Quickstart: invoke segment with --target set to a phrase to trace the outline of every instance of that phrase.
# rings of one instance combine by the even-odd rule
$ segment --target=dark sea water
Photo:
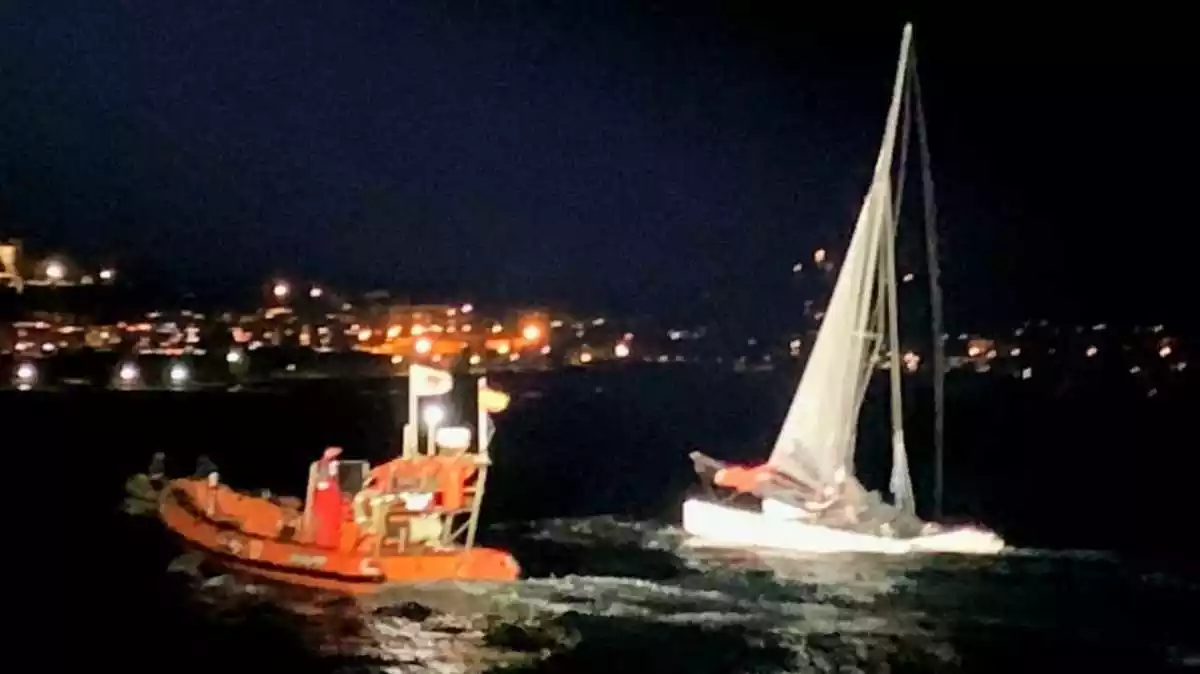
[[[29,642],[16,648],[42,668],[86,665],[135,671],[498,671],[505,654],[527,653],[515,671],[570,672],[1014,671],[1024,667],[1170,671],[1200,668],[1200,637],[1193,611],[1200,594],[1193,552],[1197,400],[1183,384],[1160,385],[1151,397],[1145,388],[1094,375],[1023,380],[960,374],[951,380],[948,416],[947,511],[953,517],[986,521],[1020,551],[988,559],[716,555],[681,547],[677,508],[694,481],[686,454],[697,447],[722,458],[764,457],[790,398],[795,375],[660,367],[641,370],[501,376],[492,379],[513,394],[513,406],[498,419],[482,542],[510,548],[529,577],[513,586],[462,588],[458,614],[498,607],[498,616],[486,629],[456,621],[454,602],[401,593],[365,608],[200,573],[167,570],[181,553],[152,520],[120,513],[124,479],[145,467],[153,451],[166,451],[176,471],[190,471],[196,456],[207,453],[233,485],[301,494],[308,465],[328,444],[376,461],[393,455],[405,411],[404,380],[294,381],[246,391],[126,392],[98,390],[0,391],[6,458],[20,476],[8,500],[24,547],[37,570],[11,576],[12,591],[39,598],[22,611]],[[886,478],[886,428],[879,416],[883,400],[870,401],[859,453],[862,475],[879,486]],[[909,442],[919,499],[929,502],[928,406],[909,405]],[[913,401],[929,393],[914,383]]]

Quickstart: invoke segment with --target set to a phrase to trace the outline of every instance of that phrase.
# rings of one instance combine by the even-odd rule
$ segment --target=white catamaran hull
[[[902,554],[921,553],[996,554],[1005,548],[1003,540],[992,532],[970,526],[915,538],[901,539],[851,532],[735,508],[697,499],[688,499],[683,503],[682,526],[685,531],[697,539],[694,544],[719,547],[750,547],[812,553],[849,553]]]

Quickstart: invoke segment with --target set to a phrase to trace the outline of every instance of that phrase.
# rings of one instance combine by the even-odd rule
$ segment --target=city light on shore
[[[11,359],[7,373],[9,385],[40,389],[57,387],[56,368],[41,368],[40,363],[87,348],[129,354],[109,368],[108,385],[120,391],[159,386],[186,391],[232,381],[241,387],[252,373],[249,362],[271,364],[273,357],[259,350],[286,349],[287,364],[266,367],[266,371],[297,372],[328,367],[316,359],[296,358],[295,349],[325,354],[358,352],[379,358],[391,374],[402,364],[416,362],[475,372],[552,369],[575,366],[628,366],[634,363],[710,363],[750,372],[796,367],[809,356],[823,312],[817,299],[805,303],[794,324],[775,334],[746,335],[736,340],[716,336],[726,329],[718,317],[697,325],[669,324],[649,314],[634,317],[594,313],[573,315],[544,308],[480,307],[459,299],[438,304],[395,302],[384,292],[359,295],[296,275],[269,278],[258,294],[258,307],[212,313],[172,307],[93,324],[84,316],[63,312],[41,312],[33,319],[0,324],[0,353],[22,359],[21,372]],[[1189,344],[1168,326],[1157,323],[1127,330],[1101,322],[1059,325],[1039,317],[988,335],[957,329],[941,337],[946,345],[945,367],[1022,378],[1037,370],[1039,379],[1081,356],[1097,366],[1115,365],[1129,376],[1155,381],[1159,396],[1170,389],[1159,380],[1185,377]],[[111,293],[114,298],[138,282],[133,276],[118,289],[110,286],[117,273],[113,267],[84,267],[65,254],[33,261],[29,283],[46,297],[61,298],[70,293]],[[907,376],[922,377],[936,371],[931,345],[913,341],[901,344],[901,369]],[[821,270],[832,263],[824,248],[811,254]],[[225,362],[212,370],[206,350]],[[878,369],[889,369],[890,357],[875,359]],[[172,359],[165,363],[141,358],[158,355]],[[305,302],[289,302],[299,294]]]
[[[61,261],[52,259],[46,263],[44,272],[47,279],[52,282],[58,282],[65,279],[67,272],[66,264]]]

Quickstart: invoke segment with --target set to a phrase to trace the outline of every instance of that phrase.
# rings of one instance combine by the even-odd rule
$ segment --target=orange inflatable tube
[[[297,507],[237,492],[221,484],[211,484],[199,479],[176,479],[165,485],[159,507],[159,516],[168,528],[190,545],[202,550],[217,562],[229,568],[263,578],[303,586],[355,594],[374,592],[393,584],[446,580],[511,581],[519,578],[520,568],[507,552],[482,547],[424,548],[409,552],[376,554],[376,537],[365,534],[352,520],[341,525],[341,539],[336,548],[319,547],[303,529],[303,516]]]

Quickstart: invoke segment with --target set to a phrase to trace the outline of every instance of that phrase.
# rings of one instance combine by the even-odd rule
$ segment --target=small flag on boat
[[[434,396],[449,393],[453,387],[453,376],[448,372],[420,365],[416,364],[410,366],[409,372],[411,388],[415,396]]]
[[[504,411],[508,406],[511,398],[506,394],[498,390],[490,388],[485,386],[480,388],[479,393],[479,405],[488,412],[493,414]]]

